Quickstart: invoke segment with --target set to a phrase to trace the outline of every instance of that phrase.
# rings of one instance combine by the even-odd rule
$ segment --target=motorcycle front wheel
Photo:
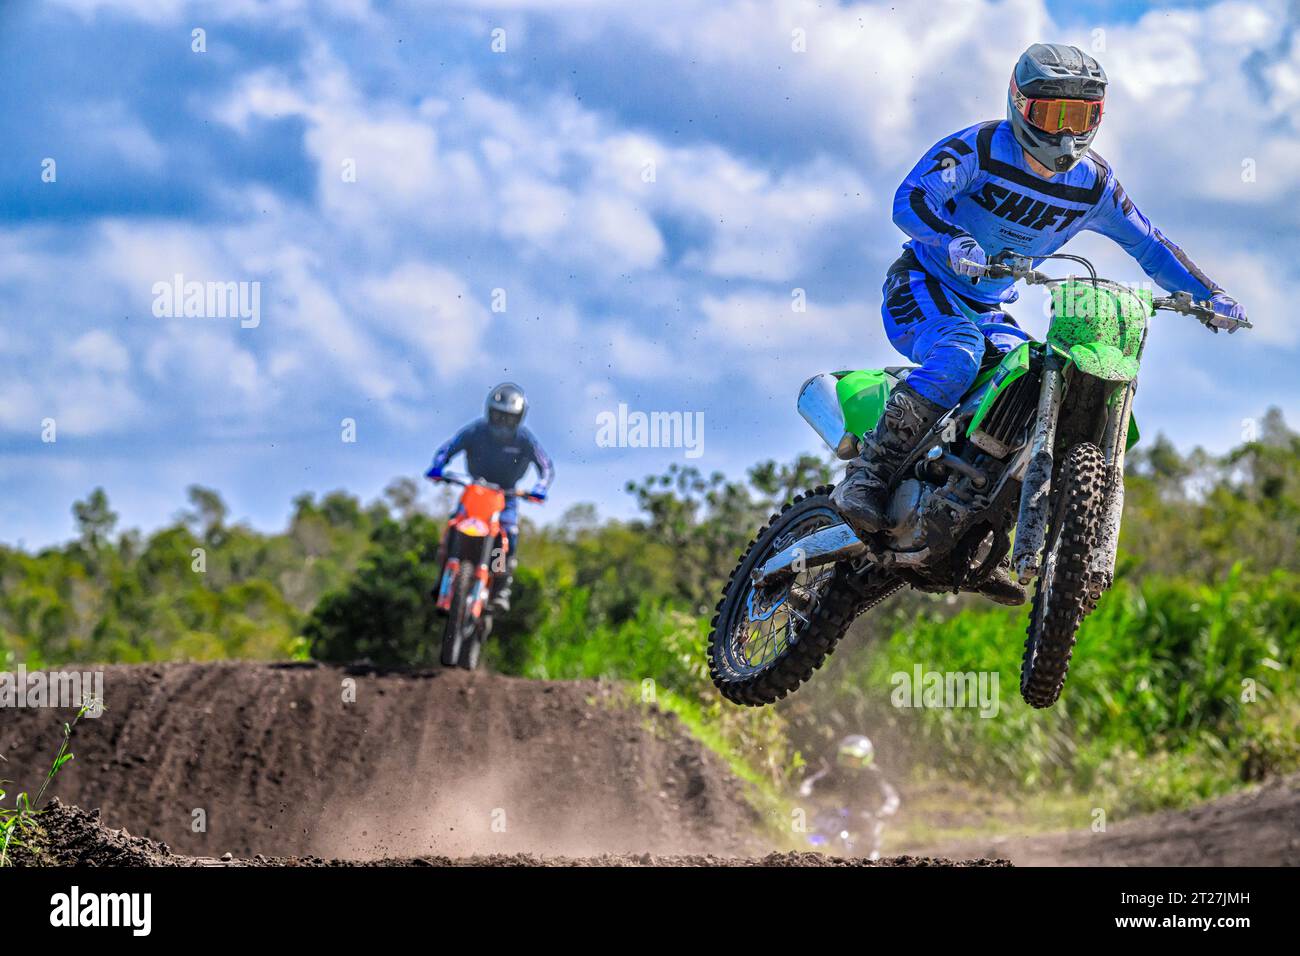
[[[1053,503],[1041,569],[1035,585],[1022,663],[1021,688],[1022,698],[1034,708],[1048,708],[1057,702],[1067,676],[1079,626],[1092,607],[1090,566],[1104,508],[1105,494],[1105,460],[1099,448],[1086,441],[1070,447],[1052,490]]]
[[[441,647],[440,661],[444,667],[465,667],[463,660],[469,647],[474,643],[474,633],[478,625],[471,612],[470,599],[475,585],[474,568],[468,565],[462,565],[452,585],[453,595],[446,621]],[[475,652],[475,664],[478,657]]]

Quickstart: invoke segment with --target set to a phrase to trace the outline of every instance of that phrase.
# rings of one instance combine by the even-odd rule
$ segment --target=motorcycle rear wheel
[[[753,569],[806,534],[842,521],[830,498],[831,486],[822,486],[798,496],[773,515],[744,552],[728,582],[713,619],[708,651],[711,678],[723,696],[735,703],[758,707],[781,700],[804,683],[832,652],[855,617],[899,589],[903,584],[892,576],[874,575],[865,580],[847,564],[829,565],[807,569],[773,590],[755,589],[751,579]]]
[[[458,664],[462,669],[471,670],[476,670],[479,664],[483,644],[490,629],[490,620],[489,613],[485,608],[480,618],[476,619],[471,618],[468,630],[462,640]]]

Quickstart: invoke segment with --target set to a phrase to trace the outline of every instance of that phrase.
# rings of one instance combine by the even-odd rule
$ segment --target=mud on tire
[[[1022,698],[1034,708],[1048,708],[1058,700],[1068,671],[1079,625],[1092,608],[1090,563],[1092,550],[1096,546],[1105,499],[1106,467],[1102,451],[1094,444],[1082,442],[1068,449],[1053,491],[1053,509],[1044,550],[1043,566],[1036,580],[1022,664],[1021,687]]]
[[[793,621],[788,641],[771,660],[754,667],[740,658],[737,634],[738,625],[749,617],[747,602],[752,591],[751,574],[754,568],[777,552],[776,544],[802,526],[815,527],[817,519],[824,514],[828,525],[841,520],[829,497],[834,486],[820,486],[793,499],[768,521],[742,555],[725,588],[712,623],[708,652],[711,678],[725,698],[741,705],[762,706],[784,698],[812,676],[857,616],[903,586],[891,576],[864,580],[847,565],[826,566],[811,593],[811,603],[806,612],[807,622],[796,629]]]

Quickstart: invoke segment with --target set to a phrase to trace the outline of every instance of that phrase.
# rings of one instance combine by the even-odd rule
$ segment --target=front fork
[[[1095,603],[1113,582],[1119,535],[1125,497],[1124,478],[1125,458],[1133,400],[1137,382],[1131,381],[1118,384],[1108,403],[1108,415],[1102,439],[1102,451],[1107,463],[1107,478],[1105,490],[1105,509],[1096,547],[1092,553],[1088,594],[1090,601]]]
[[[446,561],[438,589],[436,593],[436,610],[444,612],[449,611],[453,596],[454,581],[459,571],[460,563],[459,558],[451,558]]]
[[[1045,359],[1034,426],[1029,448],[1029,458],[1022,484],[1015,538],[1011,562],[1021,584],[1025,584],[1038,573],[1050,515],[1050,494],[1056,429],[1063,392],[1063,370],[1060,358],[1050,351]]]
[[[468,546],[474,538],[462,536],[449,529],[439,547],[438,558],[443,570],[435,597],[435,606],[438,611],[449,612],[454,596],[455,581],[464,562],[474,560],[473,555],[463,553],[474,549]],[[490,575],[486,556],[491,545],[485,543],[477,561],[475,574],[467,600],[471,616],[476,619],[480,616],[489,591]],[[490,542],[492,538],[484,538],[484,542]]]
[[[1064,388],[1063,365],[1056,355],[1049,355],[1045,362],[1028,461],[1022,485],[1015,540],[1011,561],[1020,583],[1025,584],[1039,572],[1050,517],[1051,483],[1056,430]],[[1100,447],[1108,466],[1105,509],[1097,543],[1091,554],[1089,596],[1094,603],[1113,580],[1124,499],[1123,468],[1135,381],[1118,383],[1107,405],[1107,416]]]

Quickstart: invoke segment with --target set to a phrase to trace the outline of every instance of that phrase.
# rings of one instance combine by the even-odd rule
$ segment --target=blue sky
[[[1136,411],[1145,431],[1221,450],[1239,441],[1243,422],[1275,404],[1300,421],[1299,337],[1286,305],[1298,262],[1300,53],[1294,4],[1261,2],[1177,4],[1000,2],[838,3],[791,0],[688,0],[639,5],[607,0],[258,0],[8,0],[0,5],[0,79],[9,95],[0,134],[0,540],[39,546],[71,535],[70,502],[102,484],[126,525],[153,529],[180,510],[189,483],[218,487],[239,519],[267,529],[282,527],[296,493],[343,488],[372,499],[393,476],[419,474],[437,443],[478,412],[489,385],[517,379],[534,399],[529,422],[558,463],[551,518],[576,501],[595,501],[605,515],[629,514],[623,483],[678,461],[734,474],[761,457],[787,458],[818,445],[792,407],[799,383],[818,370],[897,363],[879,327],[880,282],[902,239],[887,211],[898,179],[923,151],[955,129],[1004,114],[1006,77],[1019,51],[1041,38],[1093,49],[1113,81],[1099,146],[1140,208],[1249,308],[1257,330],[1215,338],[1183,318],[1160,316],[1149,342]],[[180,273],[190,280],[261,283],[261,323],[154,316],[153,285]],[[703,412],[705,452],[598,447],[596,417],[622,403],[634,410]],[[1075,246],[1116,279],[1141,275],[1106,239],[1084,236]],[[1028,292],[1014,311],[1036,333],[1044,328],[1040,298]],[[807,312],[790,310],[793,289],[805,289]],[[343,419],[356,420],[356,442],[341,440]],[[206,30],[206,52],[192,51],[193,29]],[[55,421],[57,441],[41,441],[44,421]],[[492,311],[494,289],[505,290],[505,312]]]

